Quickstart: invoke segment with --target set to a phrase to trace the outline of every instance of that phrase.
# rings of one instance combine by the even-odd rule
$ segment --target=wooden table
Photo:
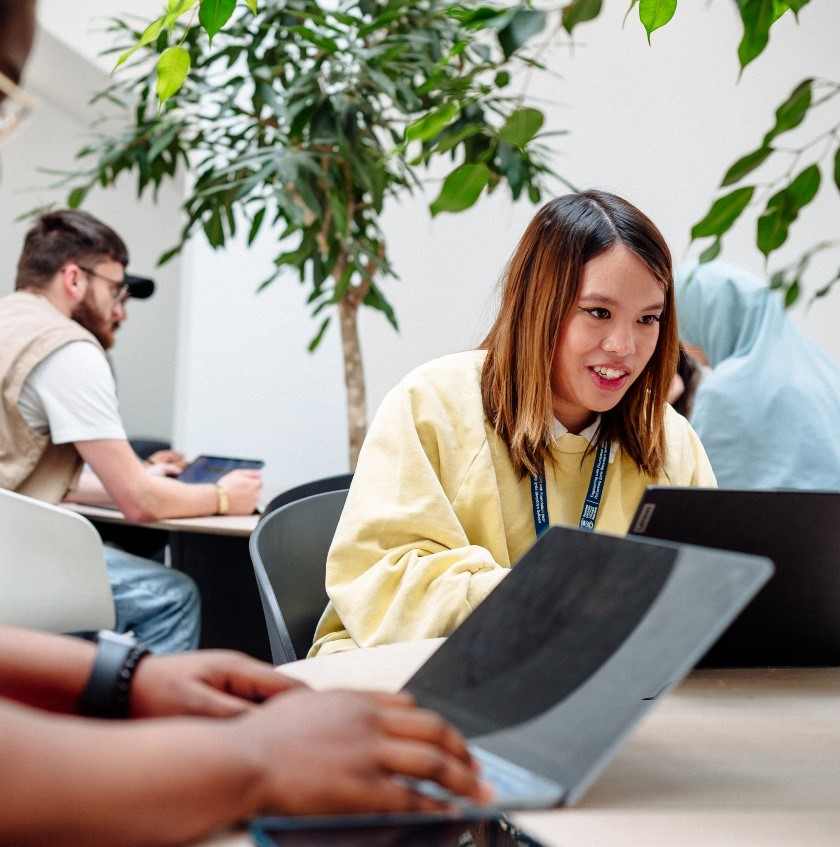
[[[511,815],[522,828],[550,847],[803,847],[836,847],[840,842],[840,668],[696,670],[643,720],[576,807]],[[396,645],[324,656],[283,666],[283,671],[307,681],[311,686],[398,689],[437,646],[439,640]],[[201,842],[201,847],[251,847],[252,842],[245,832],[234,832]]]
[[[131,524],[119,510],[76,504],[62,504],[97,523],[138,526],[167,533],[172,565],[192,577],[198,586],[202,605],[202,630],[200,646],[204,648],[227,648],[240,650],[263,660],[272,661],[263,613],[248,547],[249,537],[261,516],[213,516],[171,519],[142,524]],[[261,499],[266,503],[270,497],[266,494]]]

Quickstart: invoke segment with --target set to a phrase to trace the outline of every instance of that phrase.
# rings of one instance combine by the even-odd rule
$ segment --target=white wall
[[[771,45],[738,81],[736,50],[741,31],[732,0],[680,3],[675,20],[654,35],[651,48],[635,17],[622,28],[627,0],[608,0],[600,20],[579,28],[575,50],[555,49],[547,57],[558,78],[533,78],[529,91],[547,107],[550,127],[570,129],[572,134],[557,141],[556,168],[577,186],[596,186],[624,194],[660,224],[678,260],[687,257],[689,228],[706,212],[722,173],[735,158],[757,144],[772,122],[772,110],[807,74],[840,79],[836,35],[840,30],[840,3],[815,0],[801,12],[801,26],[789,20],[774,27]],[[251,250],[239,245],[216,253],[196,238],[182,264],[177,354],[154,366],[153,385],[137,376],[127,377],[119,360],[123,406],[139,397],[141,405],[168,393],[167,368],[175,367],[174,434],[176,444],[189,452],[214,451],[265,457],[267,484],[280,487],[347,469],[346,431],[340,349],[335,326],[313,356],[305,348],[317,325],[307,317],[306,292],[293,277],[280,280],[258,296],[253,290],[269,273],[276,246],[265,236]],[[371,413],[389,387],[415,365],[440,354],[476,345],[490,321],[496,278],[534,210],[526,201],[513,206],[501,191],[466,214],[430,219],[422,197],[389,206],[384,221],[392,260],[401,279],[386,286],[402,326],[399,335],[375,312],[362,315],[361,331]],[[127,0],[110,7],[96,0],[41,0],[41,22],[90,57],[104,43],[86,33],[81,21],[103,8],[128,7],[148,16],[158,13],[160,0]],[[124,231],[139,257],[136,241],[153,243],[149,258],[168,244],[178,216],[171,193],[161,211],[128,204],[121,212],[137,224]],[[837,204],[831,185],[824,185],[813,208],[804,214],[780,260],[837,231]],[[840,342],[831,328],[840,303],[836,294],[796,318],[839,361]],[[749,226],[739,226],[726,241],[726,257],[760,273],[764,266]],[[55,124],[40,142],[50,157],[77,148],[78,138]],[[133,316],[119,345],[123,354],[131,332],[140,328],[139,312],[161,302],[158,295],[147,304],[132,304]],[[143,342],[167,345],[169,328],[157,334],[143,326]],[[178,299],[160,322],[171,325]],[[145,263],[132,262],[138,273],[151,268]]]

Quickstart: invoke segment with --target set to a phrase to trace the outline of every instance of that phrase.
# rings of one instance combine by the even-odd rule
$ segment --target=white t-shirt
[[[126,439],[126,433],[119,415],[114,378],[106,358],[94,344],[86,341],[74,341],[59,348],[36,366],[27,378],[19,395],[18,408],[27,425],[40,434],[49,434],[52,443],[57,444],[106,439]]]

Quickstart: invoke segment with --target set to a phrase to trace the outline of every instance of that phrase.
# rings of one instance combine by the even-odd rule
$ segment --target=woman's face
[[[614,408],[647,365],[655,350],[659,335],[659,320],[665,306],[665,297],[662,287],[644,263],[625,246],[618,244],[588,262],[584,267],[578,299],[562,326],[553,357],[551,380],[554,415],[569,431],[577,433],[593,422],[597,414]]]

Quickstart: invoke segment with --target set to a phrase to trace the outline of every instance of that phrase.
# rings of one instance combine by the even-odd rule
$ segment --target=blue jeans
[[[115,631],[121,633],[132,631],[137,638],[154,653],[173,653],[196,649],[199,643],[200,627],[200,600],[197,587],[190,577],[181,572],[105,544],[104,552],[116,609]]]

